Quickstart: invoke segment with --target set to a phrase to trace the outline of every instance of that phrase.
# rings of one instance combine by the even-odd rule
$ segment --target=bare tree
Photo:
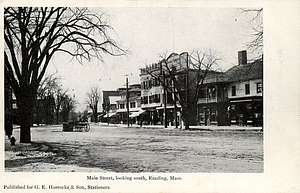
[[[176,108],[176,102],[174,102],[174,108],[181,112],[183,120],[185,124],[185,129],[189,129],[190,123],[194,124],[197,118],[196,113],[197,106],[197,102],[205,77],[210,73],[217,73],[212,70],[217,67],[218,67],[217,62],[221,59],[220,54],[211,50],[205,51],[207,52],[194,51],[190,54],[186,53],[179,54],[181,55],[172,54],[167,58],[161,55],[162,59],[159,63],[160,67],[160,71],[153,70],[150,68],[146,68],[146,72],[153,78],[159,81],[160,83],[168,93],[174,93],[175,100],[180,104],[181,108]]]
[[[250,24],[252,27],[252,32],[251,36],[253,37],[252,41],[248,42],[247,45],[249,49],[250,50],[254,52],[255,51],[257,51],[263,53],[263,8],[258,8],[260,9],[242,9],[242,13],[243,13],[250,17],[250,21],[249,19]]]
[[[62,119],[65,123],[66,122],[68,121],[70,112],[75,109],[77,103],[78,102],[73,99],[73,98],[68,95],[65,95],[61,97],[61,111]]]
[[[89,92],[87,93],[87,97],[88,97],[86,102],[92,110],[93,114],[94,122],[98,122],[98,114],[97,116],[98,110],[98,105],[100,98],[100,89],[97,87],[91,87]]]
[[[56,120],[56,124],[59,124],[60,122],[60,116],[63,106],[63,105],[65,102],[64,100],[66,99],[68,90],[66,90],[58,89],[55,98],[55,106]],[[75,102],[74,104],[76,104]],[[71,110],[73,110],[72,108]],[[62,118],[61,120],[63,120]]]
[[[55,76],[55,74],[50,74],[52,75],[46,75],[40,83],[37,92],[37,99],[35,107],[33,113],[35,118],[34,119],[34,123],[40,124],[39,123],[53,124],[55,118],[54,114],[56,102],[55,100],[56,100],[57,93],[61,90],[60,79],[59,77]]]
[[[57,91],[61,89],[60,81],[60,77],[55,76],[55,74],[51,74],[44,77],[42,81],[40,83],[37,92],[37,97],[42,98],[46,97],[44,96],[54,95]]]
[[[109,35],[108,32],[111,28],[109,24],[103,21],[102,14],[93,13],[86,8],[43,7],[39,8],[35,7],[6,7],[4,10],[4,32],[5,48],[4,53],[5,79],[12,88],[17,100],[21,128],[20,135],[20,142],[25,143],[31,142],[30,128],[32,119],[32,114],[33,108],[36,102],[38,88],[45,74],[47,68],[54,54],[60,51],[75,57],[80,63],[85,59],[89,61],[92,57],[96,57],[102,61],[102,54],[108,54],[114,56],[124,55],[126,51],[120,48]]]
[[[55,76],[55,74],[51,74],[44,77],[39,86],[37,93],[38,99],[44,99],[48,97],[52,97],[50,98],[54,99],[54,106],[55,120],[56,124],[59,124],[60,120],[60,115],[62,110],[62,106],[65,102],[64,100],[66,99],[67,95],[68,89],[65,90],[63,89],[61,84],[60,83],[60,77]],[[36,110],[39,111],[39,109]]]

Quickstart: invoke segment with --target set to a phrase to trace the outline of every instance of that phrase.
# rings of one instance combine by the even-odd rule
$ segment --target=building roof
[[[223,82],[227,82],[228,78],[224,72],[209,72],[205,78],[203,82],[203,84],[218,83]]]
[[[210,71],[205,78],[203,84],[219,83],[224,82],[233,82],[249,80],[258,79],[262,79],[263,77],[263,61],[261,60],[257,60],[251,63],[234,66],[225,72],[226,73],[222,72]]]
[[[260,59],[248,64],[240,65],[235,66],[226,71],[225,73],[228,78],[227,82],[232,82],[248,80],[259,79],[263,78],[263,61]]]

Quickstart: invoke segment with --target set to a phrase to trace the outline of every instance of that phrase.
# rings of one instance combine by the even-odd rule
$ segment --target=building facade
[[[117,114],[118,123],[122,123],[123,124],[128,123],[128,111],[129,113],[129,123],[132,124],[132,123],[137,124],[139,121],[140,117],[143,112],[141,108],[141,85],[139,84],[132,84],[134,85],[129,85],[128,90],[127,89],[121,92],[120,93],[120,100],[117,101],[117,108],[118,108],[116,112]],[[130,105],[127,105],[127,94],[128,94],[128,104]],[[127,106],[128,106],[129,109],[127,111]]]
[[[198,106],[198,115],[200,123],[206,125],[215,124],[220,126],[231,125],[236,125],[245,126],[249,125],[254,126],[262,126],[263,120],[263,92],[262,88],[263,84],[263,59],[248,63],[247,60],[247,51],[240,51],[238,54],[238,65],[232,67],[224,73],[218,73],[208,74],[204,81],[197,104]]]
[[[191,83],[190,79],[194,78],[196,71],[188,68],[189,63],[188,58],[188,53],[185,52],[180,54],[174,53],[170,54],[168,58],[153,64],[149,65],[141,69],[140,77],[142,86],[141,97],[141,108],[146,111],[146,116],[144,116],[144,122],[147,124],[174,125],[182,125],[182,109],[181,105],[186,98],[188,98],[186,101],[191,98],[190,96],[194,95],[196,85]],[[190,125],[196,125],[196,108],[196,104],[190,104],[190,116],[188,116]]]
[[[264,60],[260,59],[253,62],[245,64],[240,64],[237,66],[233,67],[226,72],[227,76],[229,77],[227,81],[228,95],[230,105],[228,108],[228,113],[230,117],[231,124],[244,125],[263,126],[263,61]]]
[[[117,121],[116,114],[117,108],[118,110],[118,105],[117,101],[121,99],[121,97],[120,93],[125,90],[124,88],[120,88],[116,90],[107,91],[103,91],[102,94],[102,107],[103,115],[100,119],[101,122],[113,123]]]
[[[200,90],[199,98],[197,103],[198,119],[198,124],[201,125],[212,125],[210,124],[221,126],[230,125],[230,121],[227,114],[227,110],[229,103],[227,88],[227,78],[224,73],[214,72],[210,72],[204,80],[202,86]]]

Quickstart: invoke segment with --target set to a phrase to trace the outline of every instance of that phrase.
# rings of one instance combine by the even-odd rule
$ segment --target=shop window
[[[262,83],[260,82],[258,83],[257,83],[256,87],[257,85],[257,93],[262,93]]]
[[[250,84],[245,84],[245,92],[246,96],[248,94],[250,94]]]
[[[232,91],[231,89],[232,95],[232,96],[236,96],[236,86],[232,86]]]

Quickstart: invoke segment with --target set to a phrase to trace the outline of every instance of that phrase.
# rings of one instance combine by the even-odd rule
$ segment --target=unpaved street
[[[53,172],[66,171],[61,168],[74,167],[73,171],[93,171],[126,172],[132,173],[139,172],[197,173],[204,172],[245,172],[250,173],[255,172],[263,172],[263,134],[255,131],[189,131],[173,129],[153,129],[129,128],[109,126],[91,125],[91,130],[88,132],[62,132],[62,126],[56,126],[36,127],[32,128],[32,139],[33,143],[30,145],[17,143],[16,146],[11,146],[6,143],[6,159],[5,163],[6,171],[26,171],[30,170],[39,171],[49,171]],[[44,164],[51,165],[48,169],[42,170],[34,169]],[[19,139],[19,130],[15,129],[13,134]]]

